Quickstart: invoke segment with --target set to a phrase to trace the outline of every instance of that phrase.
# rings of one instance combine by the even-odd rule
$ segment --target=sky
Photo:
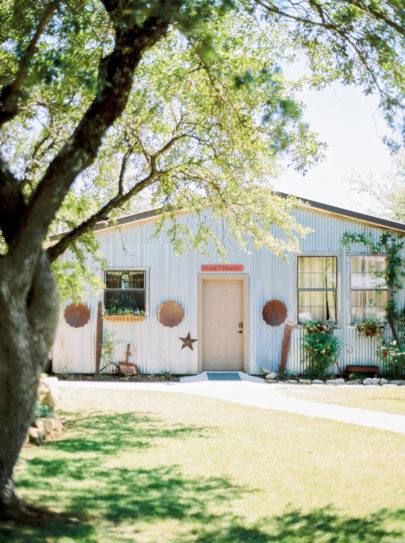
[[[385,123],[378,109],[378,99],[374,96],[364,96],[360,89],[339,84],[334,85],[322,91],[304,91],[299,95],[307,106],[305,116],[312,129],[318,133],[321,140],[327,143],[326,158],[319,164],[310,169],[305,177],[293,171],[287,172],[276,184],[276,188],[283,192],[357,211],[370,212],[370,202],[364,197],[350,190],[350,177],[361,175],[365,180],[370,172],[377,174],[388,168],[390,161],[390,152],[381,140],[387,132]]]

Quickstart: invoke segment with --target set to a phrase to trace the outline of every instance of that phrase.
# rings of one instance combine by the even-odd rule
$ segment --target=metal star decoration
[[[197,341],[199,340],[195,339],[192,339],[190,335],[190,333],[188,333],[188,335],[184,338],[179,338],[183,343],[182,347],[180,348],[185,349],[183,348],[188,347],[192,350],[193,350],[193,346],[192,344]]]

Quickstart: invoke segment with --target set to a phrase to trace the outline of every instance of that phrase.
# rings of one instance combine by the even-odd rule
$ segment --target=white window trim
[[[148,317],[150,314],[149,309],[150,305],[149,300],[149,290],[150,278],[149,267],[141,266],[137,267],[119,266],[110,266],[103,270],[103,281],[104,285],[103,294],[103,310],[105,310],[104,301],[104,293],[106,289],[106,273],[109,271],[145,271],[145,312]],[[121,290],[120,288],[116,290]]]
[[[298,257],[336,257],[336,321],[335,328],[341,328],[342,325],[341,316],[341,254],[332,252],[306,252],[297,255],[294,259],[294,283],[293,304],[293,317],[294,327],[301,328],[305,325],[298,322]]]

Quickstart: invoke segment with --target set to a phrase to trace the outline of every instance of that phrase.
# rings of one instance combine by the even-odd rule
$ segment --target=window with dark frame
[[[337,324],[337,257],[331,256],[299,256],[297,269],[298,273],[297,279],[298,303],[298,323],[304,323],[311,320],[330,321]]]
[[[107,311],[127,311],[136,312],[145,311],[146,307],[145,270],[107,270],[105,274],[104,306]]]
[[[354,323],[373,319],[379,321],[384,321],[386,312],[385,307],[387,303],[389,295],[389,290],[386,284],[383,276],[386,265],[386,259],[384,255],[357,255],[351,257],[351,322]]]

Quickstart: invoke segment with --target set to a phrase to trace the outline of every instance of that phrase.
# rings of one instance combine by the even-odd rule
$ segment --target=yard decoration
[[[183,342],[181,349],[183,349],[187,347],[193,350],[193,346],[192,344],[197,341],[199,340],[197,339],[192,339],[190,335],[190,333],[186,336],[187,337],[181,338],[182,337],[178,338]]]
[[[164,326],[169,327],[174,327],[179,325],[182,321],[184,317],[184,311],[181,305],[175,301],[166,301],[160,305],[158,312],[158,319],[160,323]]]
[[[291,322],[287,322],[284,327],[284,332],[281,352],[279,368],[279,373],[284,373],[286,365],[289,351],[290,347],[291,338],[293,323]]]
[[[90,318],[90,310],[87,305],[83,304],[78,304],[72,303],[66,307],[64,313],[64,317],[67,323],[72,327],[78,328],[82,327],[86,325]]]
[[[287,316],[287,309],[284,303],[279,300],[273,300],[266,303],[263,308],[262,313],[263,319],[268,325],[273,326],[278,326],[282,324],[285,320]]]

